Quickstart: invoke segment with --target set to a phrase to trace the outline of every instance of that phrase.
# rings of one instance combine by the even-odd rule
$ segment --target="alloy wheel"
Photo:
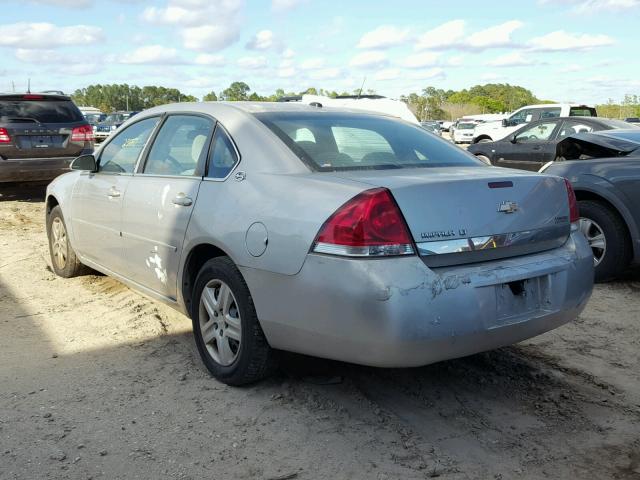
[[[607,245],[606,238],[602,229],[596,222],[589,218],[581,217],[579,221],[579,228],[586,238],[592,250],[594,258],[594,265],[597,266],[601,263],[605,256]]]
[[[60,270],[64,269],[66,265],[68,256],[68,251],[67,232],[64,224],[60,218],[56,217],[53,221],[51,226],[52,240],[52,246],[53,260],[56,264],[57,268]]]
[[[239,353],[242,335],[241,317],[237,301],[230,287],[223,280],[215,279],[208,282],[202,292],[199,307],[199,320],[202,339],[209,354],[215,362],[223,366],[229,366],[235,361]]]

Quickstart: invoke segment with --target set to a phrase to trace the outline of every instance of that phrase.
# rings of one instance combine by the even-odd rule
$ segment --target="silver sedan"
[[[385,116],[293,104],[229,103],[184,103],[153,108],[130,119],[92,155],[76,158],[71,172],[56,179],[47,189],[46,215],[53,270],[66,278],[80,273],[84,265],[114,277],[145,294],[170,305],[192,318],[196,345],[206,366],[216,378],[231,385],[252,382],[266,375],[275,366],[275,348],[373,366],[400,367],[417,366],[508,345],[553,329],[578,316],[591,294],[593,278],[592,250],[576,227],[579,216],[571,186],[562,178],[487,166],[462,150],[416,126]]]

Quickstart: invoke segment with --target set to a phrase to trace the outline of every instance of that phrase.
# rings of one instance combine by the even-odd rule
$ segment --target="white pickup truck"
[[[487,142],[501,140],[516,130],[524,124],[537,120],[547,118],[577,116],[586,116],[593,117],[597,116],[596,109],[591,106],[575,104],[541,104],[526,106],[518,109],[507,118],[501,121],[487,122],[478,124],[474,130],[472,143]]]

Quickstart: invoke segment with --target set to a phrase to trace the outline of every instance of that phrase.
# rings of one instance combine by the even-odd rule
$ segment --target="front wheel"
[[[49,247],[53,271],[59,276],[66,278],[70,278],[79,275],[83,271],[83,266],[77,257],[69,241],[66,225],[62,212],[59,206],[55,206],[48,215],[46,224]]]
[[[596,282],[601,282],[613,279],[621,274],[628,265],[631,257],[631,247],[624,222],[620,216],[608,206],[602,202],[590,200],[578,201],[580,214],[579,226],[581,231],[585,236],[593,252]]]
[[[228,257],[219,257],[207,261],[200,270],[195,283],[192,304],[192,318],[195,341],[200,355],[206,367],[215,378],[229,385],[240,385],[255,382],[268,375],[275,366],[274,354],[268,343],[260,326],[251,295],[243,278],[236,266]]]

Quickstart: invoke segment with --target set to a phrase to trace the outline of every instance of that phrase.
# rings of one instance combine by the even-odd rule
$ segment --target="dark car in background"
[[[637,126],[622,121],[596,117],[557,117],[538,120],[527,124],[502,140],[490,142],[476,143],[469,146],[468,151],[487,163],[503,167],[514,168],[533,171],[537,171],[546,163],[556,159],[556,145],[563,139],[573,134],[615,129],[637,128]]]
[[[595,274],[596,281],[605,281],[617,277],[631,264],[640,264],[640,129],[608,130],[591,133],[581,133],[570,136],[559,142],[556,148],[556,157],[563,160],[546,164],[540,172],[565,177],[572,183],[578,202],[580,214],[580,228],[588,240],[594,254]]]
[[[71,161],[78,156],[92,153],[94,148],[93,130],[69,96],[54,94],[13,94],[0,94],[0,182],[44,181],[52,179],[68,170]]]
[[[114,131],[127,120],[139,112],[135,111],[123,111],[121,112],[116,112],[106,115],[103,121],[94,126],[93,130],[94,132],[96,142],[102,142]]]

